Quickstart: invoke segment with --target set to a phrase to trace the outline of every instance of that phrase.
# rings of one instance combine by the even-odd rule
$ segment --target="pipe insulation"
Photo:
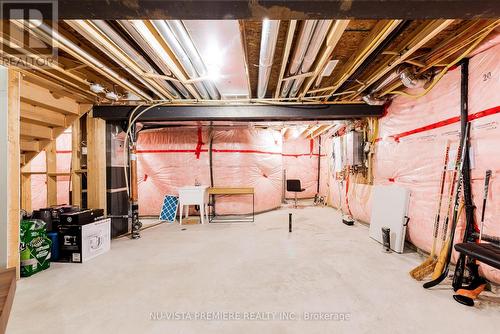
[[[94,57],[82,49],[77,45],[41,21],[35,20],[29,20],[30,29],[41,36],[46,40],[53,40],[62,48],[76,58],[105,75],[110,77],[116,84],[121,86],[142,98],[148,101],[152,101],[152,97],[150,96],[141,89],[121,76]],[[24,26],[24,22],[19,22],[20,25]]]
[[[262,29],[260,51],[259,63],[258,84],[257,92],[258,98],[265,98],[271,72],[279,29],[280,21],[278,20],[264,20],[262,24]]]
[[[300,74],[308,73],[316,59],[322,45],[326,37],[332,22],[331,20],[319,20],[316,25],[313,35],[311,39],[305,55],[302,62],[300,69]],[[302,85],[306,77],[295,78],[290,93],[290,97],[295,97]]]
[[[292,76],[298,74],[301,65],[314,32],[314,29],[318,21],[316,20],[306,20],[303,24],[300,33],[289,67],[289,75]],[[282,98],[286,98],[293,84],[293,80],[285,80],[283,86],[281,96]]]

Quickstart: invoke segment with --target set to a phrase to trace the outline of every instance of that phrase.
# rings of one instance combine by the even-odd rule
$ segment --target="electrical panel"
[[[345,136],[345,158],[344,165],[349,166],[363,166],[363,132],[350,131]]]

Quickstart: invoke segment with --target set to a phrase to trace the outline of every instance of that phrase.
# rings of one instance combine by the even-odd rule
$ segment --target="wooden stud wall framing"
[[[47,206],[52,206],[57,205],[57,172],[56,145],[56,141],[53,139],[45,150],[46,154],[46,170],[47,174],[46,178],[47,190]]]
[[[81,207],[82,203],[82,175],[80,171],[81,169],[81,146],[80,144],[82,140],[81,136],[80,125],[80,119],[78,119],[73,122],[72,129],[72,142],[71,173],[71,188],[72,204]]]
[[[19,278],[19,267],[20,263],[19,256],[19,232],[20,192],[20,107],[20,72],[13,70],[9,70],[8,73],[8,165],[9,172],[8,187],[8,234],[8,256],[7,267],[15,267]]]
[[[106,122],[102,119],[92,117],[91,112],[87,116],[87,170],[87,202],[89,208],[103,208],[105,213],[107,212],[106,183],[106,145],[105,140]]]

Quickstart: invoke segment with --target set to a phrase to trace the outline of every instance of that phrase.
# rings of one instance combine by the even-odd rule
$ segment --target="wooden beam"
[[[334,94],[339,87],[358,69],[369,56],[398,26],[401,22],[401,20],[382,20],[377,23],[370,32],[369,34],[363,41],[358,49],[343,66],[338,75],[336,76],[334,85],[330,89],[329,95]]]
[[[61,113],[66,114],[73,114],[78,115],[79,111],[79,106],[77,102],[71,98],[62,96],[58,98],[53,95],[50,91],[44,88],[25,81],[22,82],[21,90],[22,94],[21,99],[22,101],[48,109]]]
[[[20,118],[20,89],[21,81],[20,72],[10,69],[8,72],[8,166],[9,170],[8,193],[8,248],[8,267],[15,267],[19,277],[19,235],[20,221],[19,217],[20,207],[20,126],[19,122]]]
[[[21,175],[21,209],[23,209],[27,211],[27,212],[31,212],[32,210],[31,184],[31,174],[29,174],[22,172]],[[31,167],[29,163],[23,166],[23,171],[29,171]]]
[[[72,204],[81,207],[82,203],[82,174],[77,172],[77,171],[81,170],[81,145],[82,137],[81,139],[80,119],[78,119],[73,122],[72,129],[72,140],[71,173],[71,188]]]
[[[445,29],[454,21],[452,20],[434,20],[430,21],[427,21],[417,29],[402,42],[398,46],[396,49],[397,55],[390,57],[385,61],[378,65],[367,77],[362,83],[355,94],[351,96],[351,100],[358,96],[368,87],[380,79],[385,75],[396,68],[400,64],[410,57],[414,53]]]
[[[20,143],[20,150],[24,152],[39,152],[40,150],[40,142],[36,140],[30,140],[32,141],[25,140],[21,140]]]
[[[20,136],[23,138],[47,139],[50,140],[54,139],[53,133],[53,129],[52,128],[36,124],[25,122],[27,121],[21,121],[20,126]]]
[[[328,62],[332,53],[344,32],[348,25],[350,21],[348,20],[336,20],[330,29],[326,41],[326,46],[323,52],[316,63],[313,74],[307,81],[299,97],[304,97],[317,78],[321,73]]]
[[[88,104],[83,103],[79,104],[79,115],[80,117],[86,114],[90,111],[91,111],[93,106],[92,104]],[[74,125],[73,121],[66,126]]]
[[[52,140],[45,150],[46,154],[46,168],[47,176],[46,180],[47,184],[47,206],[57,205],[57,175],[51,174],[57,172],[56,146],[56,140]]]
[[[106,157],[105,130],[106,122],[102,119],[93,117],[91,112],[87,117],[87,166],[88,170],[87,177],[87,202],[89,208],[103,208],[106,214],[107,211],[106,204],[107,200],[106,195]]]
[[[289,56],[291,49],[293,39],[297,23],[297,20],[291,20],[289,24],[285,46],[283,54],[282,62],[279,76],[274,96],[275,98],[279,98],[280,97],[280,93],[282,82],[284,77]]]
[[[43,107],[34,105],[26,102],[21,102],[21,120],[25,120],[30,121],[30,123],[55,127],[66,127],[66,117],[64,114],[57,112],[51,110]]]

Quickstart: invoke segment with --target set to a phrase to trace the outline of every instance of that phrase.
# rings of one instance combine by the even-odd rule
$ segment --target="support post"
[[[19,72],[0,67],[0,109],[6,112],[0,112],[0,158],[3,162],[0,167],[0,267],[15,267],[19,278],[19,232],[20,210],[20,80],[21,80]]]
[[[87,198],[88,208],[103,208],[106,215],[107,214],[106,183],[106,149],[105,138],[106,124],[104,120],[93,117],[92,112],[90,112],[87,117],[87,147],[88,151],[87,158]]]
[[[56,147],[56,141],[54,138],[47,147],[45,151],[46,155],[46,173],[47,195],[47,207],[57,205],[57,176],[56,174],[57,170]]]
[[[21,173],[21,209],[26,210],[24,211],[30,212],[32,211],[32,207],[31,186],[31,174],[28,173],[26,174]],[[22,167],[22,171],[24,171],[29,172],[31,169],[31,165],[29,161],[27,164],[26,164]]]
[[[82,185],[81,162],[81,138],[80,123],[80,119],[76,119],[72,125],[72,140],[71,175],[71,201],[72,205],[81,207],[82,201]]]

